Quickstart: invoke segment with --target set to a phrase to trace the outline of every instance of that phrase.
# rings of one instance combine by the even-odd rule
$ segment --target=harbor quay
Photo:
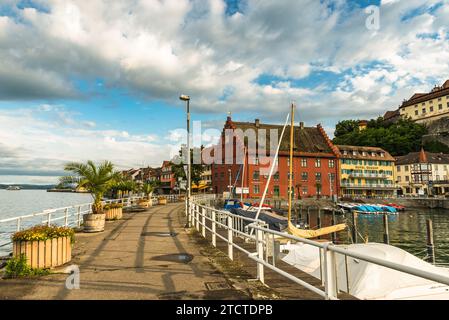
[[[256,265],[244,254],[237,252],[231,261],[226,253],[228,242],[219,240],[216,247],[192,228],[186,228],[187,219],[182,201],[162,206],[156,206],[136,212],[124,213],[123,220],[107,222],[104,233],[76,233],[76,240],[73,246],[71,262],[52,270],[51,274],[36,278],[14,279],[0,279],[0,299],[9,300],[15,299],[36,300],[89,300],[103,299],[107,300],[210,299],[242,300],[265,299],[321,299],[321,297],[278,274],[267,270],[264,285],[257,280]],[[320,281],[284,263],[284,268],[319,287]],[[343,294],[340,298],[355,299],[351,296]],[[242,241],[237,241],[243,246],[252,247]],[[221,234],[225,235],[225,230],[221,230]]]

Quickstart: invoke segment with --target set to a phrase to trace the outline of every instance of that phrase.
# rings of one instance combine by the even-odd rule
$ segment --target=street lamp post
[[[232,170],[230,169],[228,169],[229,175],[229,196],[231,199],[232,195]]]
[[[191,185],[191,167],[190,146],[190,96],[186,95],[181,95],[179,99],[186,102],[187,122],[187,175],[186,198],[186,202],[187,210],[190,210]]]

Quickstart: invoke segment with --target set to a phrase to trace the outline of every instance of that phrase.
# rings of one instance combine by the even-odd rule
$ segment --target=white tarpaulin
[[[437,283],[401,272],[349,257],[345,260],[344,256],[336,253],[337,265],[337,280],[339,290],[347,292],[360,299],[449,299],[449,286]],[[437,267],[424,261],[401,249],[393,246],[375,243],[338,246],[342,248],[346,248],[351,251],[427,271],[449,276],[449,269]],[[282,246],[282,250],[290,251],[282,260],[315,277],[320,279],[320,261],[319,248],[310,245],[297,243]]]

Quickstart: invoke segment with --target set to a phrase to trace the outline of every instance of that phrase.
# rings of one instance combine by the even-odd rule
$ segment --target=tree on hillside
[[[366,130],[360,130],[357,129],[345,132],[344,128],[350,128],[351,120],[347,120],[341,122],[337,125],[340,129],[333,140],[334,144],[341,145],[370,146],[382,148],[394,156],[404,155],[413,152],[419,151],[422,145],[422,138],[427,132],[427,127],[407,119],[401,119],[395,123],[387,124],[380,119],[369,120]]]

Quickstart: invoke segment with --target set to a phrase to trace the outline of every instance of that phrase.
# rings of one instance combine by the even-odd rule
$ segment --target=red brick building
[[[339,190],[338,167],[338,160],[339,152],[327,135],[321,125],[314,127],[305,127],[303,123],[294,127],[294,135],[293,186],[295,199],[322,196],[338,195]],[[249,129],[255,130],[257,138],[261,129],[266,129],[266,145],[270,147],[270,129],[277,129],[279,142],[283,126],[263,124],[257,119],[254,123],[246,122],[234,122],[228,117],[223,130],[221,142],[222,164],[212,164],[212,184],[214,193],[221,193],[229,190],[230,177],[233,185],[239,172],[239,178],[235,186],[241,188],[243,179],[243,187],[249,187],[249,193],[244,196],[250,198],[262,198],[269,171],[269,164],[262,164],[257,156],[249,156],[256,153],[250,150],[245,157],[245,173],[243,177],[242,164],[236,164],[236,153],[237,149],[243,150],[243,142],[238,138],[233,138],[232,146],[233,150],[232,164],[225,164],[226,155],[225,136],[225,130],[230,129],[234,131],[240,128],[244,133]],[[269,186],[267,198],[280,198],[287,199],[288,193],[290,127],[287,127],[280,148],[277,172],[274,173]],[[248,138],[244,138],[244,146],[248,149]],[[261,172],[265,167],[265,173]],[[250,142],[249,148],[253,147]],[[257,149],[259,141],[256,142]],[[272,155],[276,154],[274,149]]]
[[[168,194],[172,193],[174,188],[175,188],[176,182],[174,173],[172,171],[172,163],[169,161],[164,161],[161,168],[160,175],[160,187],[158,188],[162,189],[162,190],[164,194]]]

